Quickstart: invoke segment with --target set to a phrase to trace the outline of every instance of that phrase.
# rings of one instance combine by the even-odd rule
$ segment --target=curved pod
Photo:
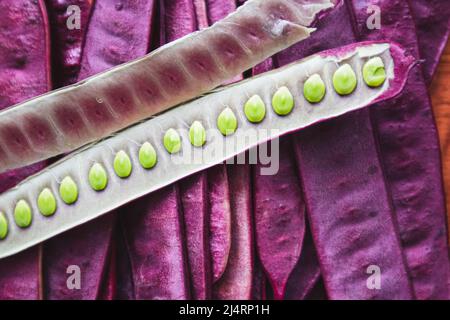
[[[162,47],[143,58],[127,63],[63,89],[36,98],[6,110],[0,113],[0,160],[0,172],[33,163],[74,149],[99,139],[157,113],[209,91],[234,76],[250,68],[259,62],[281,50],[309,36],[313,29],[308,28],[313,22],[317,13],[334,5],[328,0],[314,0],[316,5],[300,4],[293,0],[250,0],[231,15],[207,29],[191,34]],[[38,144],[32,142],[38,131],[40,140]],[[21,148],[16,148],[19,140]]]
[[[38,212],[35,199],[45,186],[56,191],[63,177],[71,176],[79,188],[79,198],[75,204],[67,205],[59,197],[57,205],[59,209],[50,219],[35,215],[32,226],[26,232],[11,224],[10,235],[0,243],[0,257],[8,256],[64,231],[97,217],[128,202],[237,155],[259,144],[297,130],[395,96],[401,91],[413,60],[405,56],[401,48],[394,44],[367,42],[352,45],[324,52],[299,61],[291,65],[225,88],[164,113],[157,117],[135,126],[97,144],[79,151],[20,184],[14,189],[0,196],[0,209],[12,220],[13,205],[17,199],[24,199],[29,202],[33,212]],[[358,83],[362,84],[362,62],[373,56],[380,56],[386,64],[387,81],[380,87],[375,89],[360,84],[352,95],[341,97],[331,89],[320,104],[309,104],[302,95],[301,85],[311,73],[320,73],[330,87],[332,74],[340,63],[348,63],[357,71]],[[250,123],[245,117],[243,107],[248,98],[248,92],[260,95],[268,106],[278,86],[286,86],[291,90],[298,106],[287,116],[279,116],[269,108],[265,120],[258,124]],[[188,124],[196,120],[203,122],[208,133],[201,160],[191,158],[193,148],[188,139]],[[239,123],[237,131],[231,136],[223,136],[215,126],[215,120],[222,110],[227,104],[235,113]],[[101,163],[109,174],[110,180],[107,188],[101,192],[94,191],[89,184],[89,171],[95,162]],[[139,162],[139,147],[147,141],[153,144],[159,157],[157,165],[151,170],[143,169]],[[124,179],[112,174],[115,154],[121,150],[127,153],[133,166],[131,175]],[[175,128],[180,132],[182,144],[180,153],[171,155],[165,150],[161,140],[168,128]],[[218,152],[217,147],[227,145],[226,152]]]

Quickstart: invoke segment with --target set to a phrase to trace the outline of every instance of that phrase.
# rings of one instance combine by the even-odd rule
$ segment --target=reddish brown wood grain
[[[447,44],[446,49],[443,55],[430,89],[430,93],[433,105],[434,112],[438,128],[442,155],[443,172],[446,197],[448,223],[450,226],[450,84],[450,40]]]

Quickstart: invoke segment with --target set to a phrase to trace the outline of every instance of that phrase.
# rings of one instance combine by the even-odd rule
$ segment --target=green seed
[[[189,135],[190,141],[193,146],[197,147],[201,147],[205,144],[206,140],[206,133],[205,129],[202,124],[198,121],[194,121],[190,128]]]
[[[1,240],[5,239],[8,233],[8,224],[5,215],[0,210],[0,240]]]
[[[40,211],[43,216],[49,216],[53,215],[56,211],[57,206],[55,197],[54,196],[51,190],[47,188],[46,188],[39,194],[37,202],[39,211]]]
[[[264,118],[266,113],[266,107],[264,103],[264,102],[259,95],[254,95],[247,101],[244,107],[244,112],[248,120],[253,123],[257,123],[261,122]]]
[[[89,182],[92,188],[96,191],[101,191],[105,189],[108,183],[108,177],[106,171],[100,163],[96,163],[90,168],[88,179],[89,177]]]
[[[277,90],[272,99],[272,106],[275,112],[279,115],[285,115],[289,114],[292,110],[294,106],[294,101],[293,97],[291,93],[287,87],[283,86]]]
[[[67,176],[62,181],[59,189],[60,195],[62,199],[65,203],[70,205],[76,202],[78,198],[78,189],[77,185],[71,177]]]
[[[352,93],[355,89],[357,85],[357,79],[355,73],[349,64],[345,64],[337,69],[333,76],[333,84],[335,89],[338,94],[343,95],[348,95]]]
[[[17,202],[14,212],[14,218],[17,225],[21,228],[26,228],[30,226],[31,224],[32,218],[32,214],[31,209],[29,205],[26,201],[22,199]]]
[[[154,167],[156,164],[157,160],[157,156],[156,152],[154,148],[149,142],[145,142],[141,147],[139,151],[139,161],[142,167],[146,169],[150,169]]]
[[[234,113],[231,109],[227,107],[220,113],[217,119],[217,125],[221,133],[225,136],[227,136],[233,134],[236,130],[238,125],[237,120],[237,119]]]
[[[326,91],[325,83],[322,79],[319,74],[314,74],[308,78],[304,84],[303,93],[304,93],[304,97],[311,103],[316,103],[320,102],[324,98]]]
[[[378,87],[382,85],[385,81],[386,77],[386,73],[384,63],[380,57],[375,57],[366,62],[363,68],[363,76],[364,80],[368,86],[373,87]]]
[[[164,145],[167,151],[172,154],[179,152],[181,148],[181,138],[177,131],[176,130],[171,128],[172,129],[167,130],[163,140]]]
[[[114,170],[117,176],[121,178],[126,178],[130,176],[132,169],[132,164],[130,159],[126,152],[122,150],[121,150],[116,154],[113,165],[114,169]]]

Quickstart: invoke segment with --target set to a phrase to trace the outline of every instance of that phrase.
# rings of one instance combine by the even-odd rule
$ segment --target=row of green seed
[[[357,77],[350,65],[344,64],[334,72],[332,81],[335,91],[341,95],[349,95],[354,91],[357,85]],[[384,83],[386,76],[383,61],[377,57],[366,62],[363,68],[363,79],[369,87],[379,87]],[[325,85],[320,75],[314,74],[307,79],[303,89],[304,97],[311,103],[317,103],[323,100],[326,93]],[[288,115],[294,107],[294,99],[289,89],[284,86],[277,90],[272,99],[272,106],[275,113],[281,116]],[[244,104],[244,114],[251,123],[259,123],[265,118],[266,110],[264,102],[259,95],[254,95]],[[225,108],[217,118],[217,127],[224,136],[232,135],[236,130],[238,125],[236,116],[230,108]],[[108,183],[108,175],[101,163],[95,163],[91,168],[88,175],[89,183],[93,190],[98,191],[104,190]],[[37,201],[38,209],[43,216],[51,216],[58,210],[55,197],[49,188],[45,188],[39,195]],[[32,211],[27,201],[22,199],[17,202],[14,212],[14,219],[17,225],[22,228],[30,227],[32,220]],[[67,176],[61,182],[59,192],[61,199],[68,205],[74,204],[78,198],[78,186],[71,177]],[[128,178],[132,171],[132,164],[130,158],[125,151],[121,150],[116,154],[113,164],[114,170],[117,176],[123,179]],[[157,155],[155,149],[149,142],[145,142],[139,150],[138,158],[142,167],[146,169],[152,169],[157,164]],[[202,147],[206,142],[206,131],[200,121],[194,121],[189,130],[189,140],[194,147]],[[181,148],[181,139],[179,134],[176,130],[171,128],[164,135],[163,142],[165,149],[172,154],[179,152]],[[8,232],[7,220],[2,212],[0,212],[0,239],[4,239]]]

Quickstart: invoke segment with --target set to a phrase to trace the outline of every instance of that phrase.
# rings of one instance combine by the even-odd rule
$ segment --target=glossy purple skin
[[[190,270],[192,299],[199,300],[211,299],[211,289],[212,281],[211,260],[209,242],[209,224],[207,186],[208,182],[206,172],[201,172],[181,180],[179,184],[184,218],[186,238],[187,253]]]
[[[213,282],[218,281],[225,271],[228,261],[231,244],[231,218],[230,195],[227,170],[227,165],[221,164],[207,170],[208,184],[209,218],[210,221],[209,226],[209,239],[212,262],[213,276]]]
[[[268,280],[265,272],[263,268],[259,254],[258,245],[256,248],[255,257],[252,285],[251,297],[255,300],[267,300],[267,294],[266,289]],[[265,72],[273,68],[273,58],[269,58],[257,65],[253,68],[252,73],[256,75],[257,74]],[[255,185],[255,177],[254,179],[252,193],[254,201],[255,201],[254,189]],[[255,238],[257,238],[257,233],[256,222],[255,225]],[[254,210],[256,210],[256,206],[254,206]],[[255,222],[257,217],[254,217]],[[255,214],[255,212],[252,213]]]
[[[255,166],[254,177],[254,208],[257,248],[260,259],[274,291],[274,298],[278,300],[284,297],[285,289],[288,279],[299,259],[302,248],[305,226],[305,207],[300,186],[300,182],[296,173],[296,164],[290,139],[284,139],[280,144],[280,170],[275,176],[264,176],[259,173],[260,165]]]
[[[19,0],[12,2],[2,1],[0,4],[0,28],[2,31],[0,34],[0,68],[0,90],[2,93],[0,97],[0,110],[46,92],[51,88],[50,75],[50,62],[49,57],[50,53],[49,48],[48,21],[43,1],[36,1],[32,2],[24,0]]]
[[[115,218],[115,214],[109,214],[57,236],[44,244],[43,258],[44,292],[44,298],[48,300],[93,300],[99,298],[101,291],[102,280],[106,274],[108,268],[106,268],[112,241],[113,229]],[[80,290],[72,290],[67,287],[67,280],[70,275],[67,274],[67,268],[72,265],[76,265],[80,267],[81,275],[81,286]]]
[[[411,72],[402,94],[393,100],[379,104],[370,109],[371,116],[379,144],[381,157],[394,207],[402,244],[415,293],[418,299],[449,299],[448,280],[450,276],[450,265],[448,252],[444,195],[442,183],[441,164],[437,131],[433,117],[431,105],[419,64]],[[356,28],[361,39],[370,40],[388,39],[399,43],[418,59],[419,55],[414,23],[407,2],[395,0],[383,0],[378,2],[383,10],[382,20],[383,29],[369,32],[364,25],[367,17],[366,8],[370,1],[352,1],[356,20]]]
[[[305,206],[297,170],[295,158],[292,152],[292,145],[290,137],[284,137],[280,140],[279,149],[279,171],[273,175],[261,175],[262,164],[254,165],[253,176],[253,191],[256,246],[259,257],[274,292],[274,299],[279,300],[283,299],[288,278],[297,263],[301,253],[305,227]],[[253,75],[273,69],[273,59],[268,59],[253,69]]]
[[[420,57],[425,60],[422,67],[426,85],[430,85],[438,65],[441,56],[447,43],[450,32],[450,6],[447,0],[408,0],[412,14],[416,27]]]
[[[290,276],[287,283],[285,296],[283,297],[287,300],[304,300],[310,295],[320,278],[320,268],[315,247],[313,241],[310,229],[307,225],[301,254],[300,258]]]
[[[52,34],[52,52],[53,78],[54,88],[62,87],[77,82],[78,76],[81,66],[81,61],[83,46],[92,5],[94,0],[46,0],[50,23]],[[72,5],[79,6],[80,12],[80,28],[75,28],[71,30],[67,27],[68,19],[72,17],[67,12],[67,8]]]
[[[223,300],[246,300],[251,299],[252,293],[252,282],[254,267],[254,248],[252,210],[251,187],[251,178],[249,165],[228,165],[228,172],[230,188],[231,210],[232,214],[231,219],[231,237],[232,235],[231,248],[227,268],[219,281],[214,284],[213,289],[213,298]]]
[[[113,244],[115,218],[100,219],[100,222],[89,223],[48,241],[45,246],[45,272],[50,280],[46,287],[46,295],[48,299],[109,299],[113,293],[109,292],[101,292],[102,278],[108,281],[106,290],[114,290],[114,283],[115,279],[107,278],[110,267],[116,264],[109,256]],[[150,42],[148,29],[142,29],[144,24],[151,26],[153,1],[149,0],[129,4],[119,5],[114,1],[97,1],[94,6],[86,37],[86,42],[81,63],[80,79],[93,75],[117,64],[138,58],[146,54]],[[68,277],[64,270],[71,264],[76,264],[84,267],[85,283],[80,290],[68,290],[64,280]],[[121,52],[120,59],[115,60],[110,57],[112,52]],[[105,17],[114,17],[114,21],[106,21]],[[77,234],[83,234],[82,239],[78,238]],[[87,109],[94,107],[87,103]],[[72,250],[64,250],[68,246]],[[111,277],[116,276],[110,272]],[[111,258],[115,258],[114,254]]]
[[[20,0],[12,2],[4,1],[0,3],[0,98],[0,110],[45,92],[51,89],[49,56],[50,54],[49,27],[43,0],[34,2]],[[24,252],[0,261],[0,299],[41,299],[41,246],[36,246]],[[9,171],[0,174],[0,193],[11,188],[27,177],[42,169],[46,164],[43,162],[27,167]],[[4,151],[0,146],[0,163]]]
[[[122,215],[128,250],[130,256],[133,278],[134,294],[136,299],[165,300],[170,299],[181,300],[190,298],[188,281],[189,276],[184,245],[184,234],[178,195],[175,186],[170,186],[134,202],[124,208]]]
[[[393,214],[378,155],[368,111],[364,109],[316,125],[297,134],[295,146],[309,219],[325,285],[330,299],[409,299],[413,297],[393,218]],[[345,4],[341,3],[330,14],[325,21],[318,21],[318,29],[311,38],[279,54],[277,60],[279,64],[283,65],[321,50],[355,42],[350,17]],[[381,267],[383,278],[382,290],[369,290],[366,285],[367,278],[366,269],[372,263]]]

